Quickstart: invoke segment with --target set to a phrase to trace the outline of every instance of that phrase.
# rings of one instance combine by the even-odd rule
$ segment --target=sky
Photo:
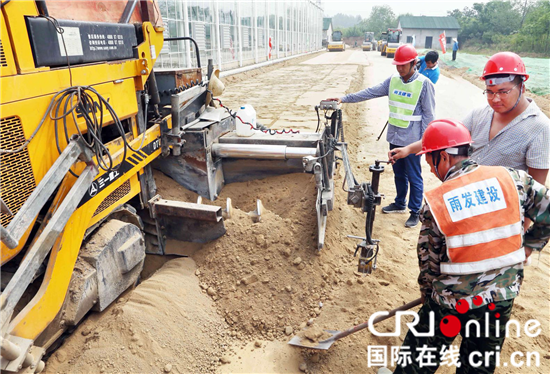
[[[356,16],[359,15],[363,18],[368,18],[371,12],[373,6],[389,5],[396,16],[406,13],[411,13],[416,16],[446,16],[448,11],[456,9],[462,10],[465,7],[470,7],[475,3],[484,3],[490,0],[463,1],[443,0],[417,1],[409,0],[397,0],[375,1],[368,0],[356,1],[352,1],[322,0],[322,6],[325,12],[325,16],[331,17],[339,13]]]

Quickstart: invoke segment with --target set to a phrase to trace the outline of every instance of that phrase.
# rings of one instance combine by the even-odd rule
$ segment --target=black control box
[[[48,66],[50,67],[67,66],[67,54],[69,63],[73,65],[104,61],[113,61],[134,58],[134,49],[137,45],[136,28],[131,24],[124,24],[76,21],[66,20],[57,20],[59,27],[63,32],[59,33],[53,23],[44,17],[25,17],[36,67]]]

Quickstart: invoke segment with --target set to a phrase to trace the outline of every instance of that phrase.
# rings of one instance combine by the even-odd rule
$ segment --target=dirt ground
[[[399,347],[407,330],[403,320],[400,337],[375,337],[365,330],[337,342],[327,352],[291,347],[287,342],[306,327],[343,330],[366,320],[373,313],[398,307],[418,297],[416,245],[419,228],[405,229],[407,215],[376,215],[373,237],[381,240],[377,268],[369,277],[357,274],[357,260],[353,255],[357,241],[345,235],[362,235],[365,217],[360,211],[346,204],[347,193],[336,187],[334,210],[329,214],[325,246],[319,253],[316,249],[315,186],[310,174],[294,174],[226,186],[217,201],[203,203],[222,205],[229,196],[235,208],[233,216],[226,222],[227,234],[213,243],[199,245],[170,241],[169,250],[191,256],[183,258],[148,256],[141,283],[101,314],[92,314],[47,362],[46,372],[51,373],[338,373],[375,373],[378,368],[368,367],[368,346]],[[227,88],[221,99],[227,107],[235,108],[246,103],[252,104],[258,113],[258,121],[275,128],[292,128],[311,131],[318,125],[314,107],[321,99],[339,96],[380,82],[395,70],[387,59],[374,52],[347,51],[342,53],[323,53],[280,66],[225,78]],[[525,279],[520,297],[516,299],[513,317],[523,324],[530,319],[541,321],[543,333],[535,338],[513,336],[507,339],[501,354],[501,362],[509,361],[512,351],[539,352],[540,367],[521,367],[521,373],[550,373],[549,296],[550,260],[547,247],[525,271]],[[384,125],[388,110],[386,98],[344,106],[345,133],[355,176],[359,182],[371,180],[368,166],[378,159],[386,159],[387,142],[375,140]],[[461,118],[470,107],[483,104],[481,90],[463,78],[445,75],[437,85],[437,116]],[[155,173],[159,192],[164,198],[196,201],[196,196],[160,173]],[[385,194],[384,206],[395,198],[392,169],[387,167],[381,178],[380,191]],[[267,210],[260,223],[254,223],[247,213],[253,210],[256,199],[260,199]],[[425,166],[423,174],[427,188],[436,187],[439,183]],[[394,319],[379,324],[378,331],[394,331]],[[517,373],[520,369],[500,366],[496,373]],[[335,177],[335,186],[342,186],[343,172],[340,166]],[[454,368],[442,367],[437,373],[454,373]],[[457,106],[456,93],[463,94],[464,100]]]

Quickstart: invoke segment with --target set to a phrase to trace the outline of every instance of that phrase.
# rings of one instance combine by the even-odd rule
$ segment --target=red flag
[[[444,55],[446,52],[446,38],[445,31],[443,31],[443,33],[439,35],[439,40],[442,52]]]

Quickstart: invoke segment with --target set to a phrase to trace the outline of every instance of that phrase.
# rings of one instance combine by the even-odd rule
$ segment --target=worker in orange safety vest
[[[452,347],[457,353],[457,373],[493,373],[497,364],[496,357],[501,349],[506,335],[505,326],[511,316],[514,300],[518,296],[523,280],[524,261],[533,250],[541,251],[550,238],[550,193],[548,188],[536,181],[524,171],[498,166],[481,166],[467,156],[472,142],[469,130],[459,121],[442,119],[431,122],[424,133],[422,140],[422,148],[418,155],[424,154],[432,172],[442,181],[442,185],[425,193],[425,203],[420,215],[422,224],[417,247],[420,272],[418,279],[423,305],[418,314],[418,324],[406,334],[399,356],[409,356],[408,360],[398,361],[394,373],[434,373]],[[436,356],[431,365],[423,365],[427,349]],[[533,226],[524,234],[523,222],[527,217],[533,221]],[[463,336],[460,348],[451,345],[459,332]],[[481,332],[472,327],[472,321],[488,328]],[[378,373],[392,373],[387,368],[381,368]],[[486,360],[477,360],[478,354]],[[419,335],[429,331],[433,334]]]
[[[447,180],[451,160],[460,156],[467,158],[471,140],[469,132],[464,126],[456,121],[442,120],[432,123],[431,131],[423,140],[421,154],[427,154],[427,162],[436,176],[445,183],[438,187],[425,193],[425,200],[439,229],[446,239],[448,262],[440,263],[441,272],[447,274],[468,274],[479,273],[519,263],[525,260],[525,252],[522,246],[522,218],[516,184],[507,169],[503,167],[478,166]],[[453,140],[444,137],[448,127],[452,129]],[[441,165],[443,151],[447,154],[448,165]],[[437,130],[437,135],[431,136]]]

